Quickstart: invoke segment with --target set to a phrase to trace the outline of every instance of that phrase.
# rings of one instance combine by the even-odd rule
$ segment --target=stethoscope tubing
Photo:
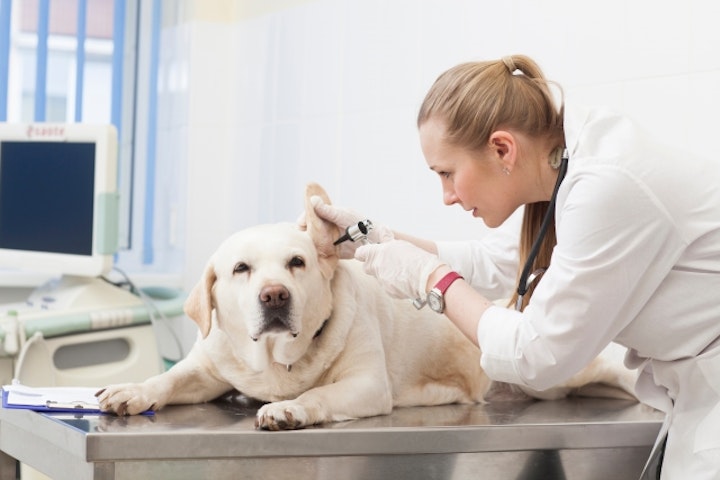
[[[537,269],[530,274],[534,261],[537,256],[542,242],[546,235],[550,224],[554,216],[555,204],[560,186],[567,172],[569,156],[567,149],[563,149],[561,161],[556,182],[548,207],[548,209],[542,222],[538,235],[533,244],[520,276],[517,291],[518,296],[515,307],[516,310],[521,311],[523,298],[532,284],[547,268],[543,268]]]

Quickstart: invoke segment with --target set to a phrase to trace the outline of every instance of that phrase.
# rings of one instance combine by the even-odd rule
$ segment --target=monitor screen
[[[117,214],[116,157],[117,143],[114,127],[78,124],[57,125],[41,124],[34,125],[0,124],[0,268],[7,267],[66,275],[97,276],[107,272],[112,265],[112,257],[117,247]]]

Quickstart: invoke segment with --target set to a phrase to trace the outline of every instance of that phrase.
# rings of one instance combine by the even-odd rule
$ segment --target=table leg
[[[16,459],[5,453],[0,451],[0,480],[16,480],[17,476],[17,463]]]

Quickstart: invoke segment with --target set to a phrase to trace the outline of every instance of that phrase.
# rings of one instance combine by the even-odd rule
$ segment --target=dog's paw
[[[121,416],[128,415],[136,415],[156,408],[158,401],[148,387],[143,384],[127,384],[110,385],[96,393],[101,410],[105,412],[111,412]]]
[[[293,400],[269,403],[263,406],[259,409],[256,416],[255,427],[259,429],[271,430],[275,431],[282,430],[290,430],[303,428],[309,424],[309,418],[306,410],[304,406]]]

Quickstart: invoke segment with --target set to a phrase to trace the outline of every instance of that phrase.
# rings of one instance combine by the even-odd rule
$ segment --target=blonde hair
[[[560,145],[564,144],[562,100],[560,107],[556,106],[549,82],[538,65],[529,57],[522,55],[511,55],[495,61],[472,62],[460,64],[441,74],[429,90],[419,110],[417,121],[418,128],[431,118],[443,123],[445,130],[445,141],[452,145],[475,151],[479,151],[487,147],[491,134],[500,128],[516,130],[534,139],[548,139]],[[520,242],[520,266],[524,265],[548,207],[548,201],[525,205]],[[553,247],[556,243],[554,218],[539,251],[532,270],[548,266]],[[523,309],[529,300],[534,289],[534,284],[523,298]],[[517,296],[515,292],[511,305],[515,303]]]

